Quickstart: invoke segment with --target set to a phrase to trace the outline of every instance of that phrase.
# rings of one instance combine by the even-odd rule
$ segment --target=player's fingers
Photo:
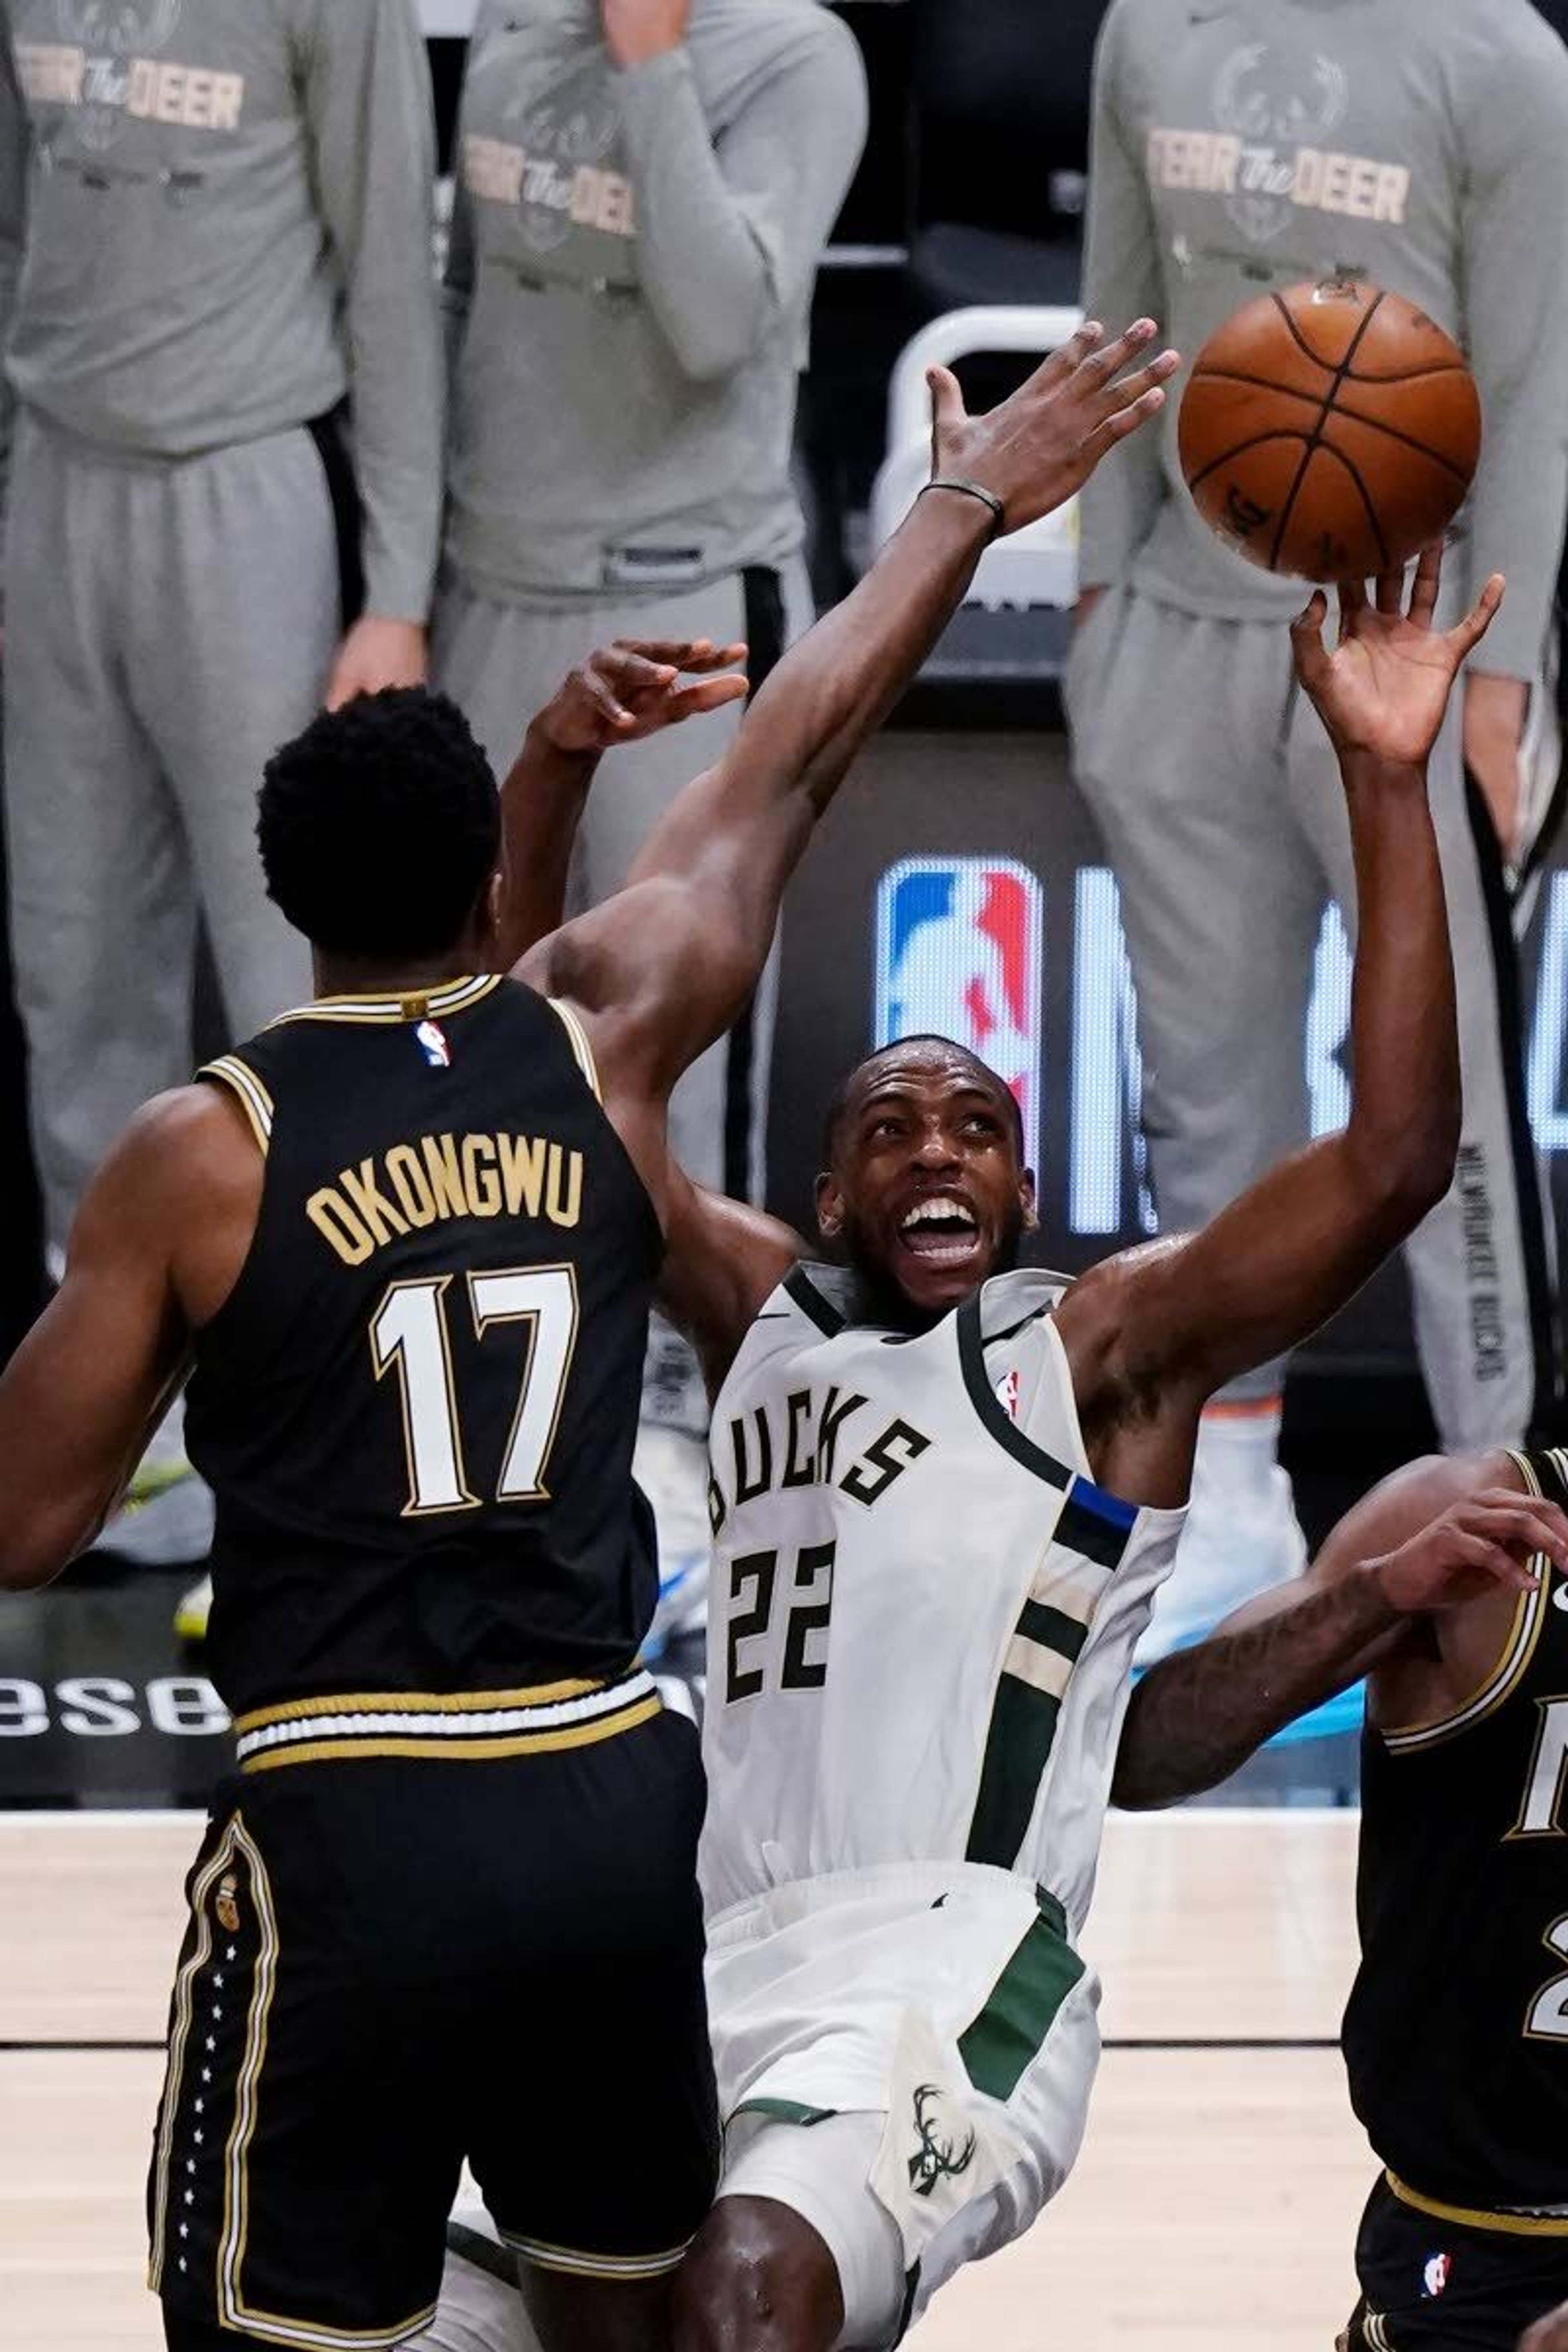
[[[1379,614],[1396,617],[1405,612],[1405,569],[1402,566],[1379,573],[1375,584],[1375,605]],[[1411,606],[1413,618],[1415,614],[1415,602],[1413,598]]]
[[[1110,341],[1100,343],[1079,361],[1073,371],[1074,388],[1091,397],[1134,360],[1141,357],[1159,331],[1155,320],[1145,317],[1138,320]]]
[[[1022,389],[1027,394],[1049,390],[1074,374],[1102,341],[1105,330],[1099,320],[1087,319],[1068,341],[1047,355],[1026,381]]]
[[[1143,393],[1128,406],[1121,408],[1100,423],[1082,443],[1082,454],[1092,466],[1111,447],[1138,430],[1163,409],[1166,396],[1163,384],[1157,383]]]
[[[1149,390],[1168,381],[1181,365],[1179,352],[1168,348],[1142,367],[1124,375],[1120,374],[1098,394],[1095,405],[1101,414],[1113,414],[1132,404]]]
[[[710,646],[699,654],[694,648],[687,659],[678,664],[678,667],[694,674],[703,674],[742,667],[746,661],[749,649],[746,641],[737,641],[726,646]]]
[[[1493,573],[1485,584],[1473,610],[1448,633],[1448,641],[1457,650],[1460,660],[1464,659],[1484,638],[1503,602],[1506,590],[1504,574]]]
[[[633,725],[633,716],[622,704],[605,678],[597,668],[588,666],[575,673],[576,682],[609,724],[616,728]]]
[[[595,656],[589,667],[595,675],[625,697],[668,686],[679,674],[678,666],[668,661],[658,661],[628,647],[616,646]]]
[[[1359,581],[1348,581],[1339,584],[1336,591],[1339,620],[1339,640],[1342,644],[1354,636],[1358,625],[1366,610],[1366,596],[1363,583]]]
[[[718,709],[743,698],[749,690],[748,681],[743,676],[728,675],[703,679],[694,686],[672,690],[667,699],[666,709],[670,720],[678,721]]]
[[[1511,1539],[1530,1549],[1542,1551],[1562,1564],[1568,1565],[1568,1520],[1558,1507],[1546,1502],[1520,1497],[1508,1489],[1489,1490],[1463,1509],[1465,1521],[1498,1539]]]
[[[612,641],[611,650],[617,653],[635,653],[654,663],[679,669],[708,658],[714,650],[712,641],[705,637],[693,640],[649,639],[622,636]]]
[[[1414,623],[1424,628],[1430,626],[1436,609],[1441,586],[1443,564],[1443,546],[1440,539],[1423,549],[1418,559],[1409,602],[1409,616]]]
[[[942,431],[955,427],[965,420],[966,411],[962,390],[955,376],[945,366],[932,366],[927,370],[927,383],[931,395],[933,436],[940,436]]]
[[[1297,671],[1303,683],[1311,688],[1326,670],[1328,658],[1323,643],[1322,633],[1329,611],[1328,598],[1321,588],[1314,591],[1307,605],[1292,623],[1290,632]]]

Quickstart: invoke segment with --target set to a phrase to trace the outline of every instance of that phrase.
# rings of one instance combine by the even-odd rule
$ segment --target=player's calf
[[[844,2305],[836,2266],[826,2242],[805,2219],[772,2198],[721,2198],[703,2225],[677,2279],[674,2302],[674,2352],[833,2352],[844,2326]]]

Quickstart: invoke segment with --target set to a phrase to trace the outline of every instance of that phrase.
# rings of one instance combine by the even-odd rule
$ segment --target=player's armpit
[[[1306,1574],[1250,1599],[1202,1643],[1161,1661],[1136,1685],[1124,1723],[1112,1788],[1113,1801],[1131,1809],[1154,1809],[1202,1792],[1232,1772],[1286,1725],[1368,1675],[1398,1666],[1401,1702],[1423,1710],[1422,1676],[1436,1689],[1442,1672],[1440,1647],[1414,1633],[1422,1612],[1489,1607],[1533,1542],[1568,1542],[1568,1521],[1525,1496],[1506,1454],[1456,1459],[1434,1457],[1408,1466],[1382,1483],[1337,1525]]]
[[[168,1239],[173,1190],[164,1150],[172,1096],[148,1106],[132,1124],[87,1191],[74,1227],[62,1286],[0,1378],[0,1586],[24,1590],[47,1583],[90,1543],[119,1499],[185,1365],[190,1336],[174,1284]]]
[[[658,1294],[658,1306],[692,1343],[701,1363],[710,1400],[716,1396],[746,1332],[767,1297],[805,1252],[801,1238],[781,1221],[695,1184],[681,1168],[670,1163],[667,1213],[667,1255]]]

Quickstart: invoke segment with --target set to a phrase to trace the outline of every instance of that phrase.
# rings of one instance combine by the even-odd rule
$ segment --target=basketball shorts
[[[702,1933],[694,1865],[704,1798],[697,1735],[686,1720],[664,1711],[597,1743],[498,1759],[371,1757],[307,1762],[234,1779],[221,1790],[187,1886],[190,1917],[177,1971],[149,2191],[152,2282],[172,2311],[276,2346],[379,2347],[398,2345],[429,2319],[440,2289],[447,2220],[466,2156],[500,2233],[521,2259],[584,2278],[638,2281],[672,2270],[710,2206],[718,2168],[718,2132],[702,1979]]]
[[[1356,2246],[1356,2270],[1362,2294],[1346,2333],[1346,2352],[1514,2352],[1525,2329],[1568,2298],[1568,2235],[1507,2231],[1458,2225],[1405,2203],[1381,2176],[1364,2209]]]
[[[720,2197],[768,2197],[800,2213],[829,2247],[846,2308],[842,2347],[892,2347],[956,2270],[1022,2235],[1067,2179],[1081,2141],[1099,2054],[1098,1982],[1071,1948],[1056,1898],[1004,1871],[969,1864],[916,1864],[837,1874],[780,1889],[710,1923],[709,2000],[726,2147]]]

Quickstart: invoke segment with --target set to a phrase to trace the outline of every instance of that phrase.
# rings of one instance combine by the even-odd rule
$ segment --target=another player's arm
[[[1201,1792],[1227,1777],[1282,1727],[1397,1657],[1407,1704],[1412,1669],[1426,1664],[1436,1684],[1443,1664],[1436,1645],[1421,1638],[1432,1612],[1452,1612],[1534,1581],[1526,1564],[1536,1551],[1568,1563],[1568,1519],[1555,1506],[1528,1497],[1505,1455],[1475,1460],[1432,1459],[1406,1467],[1375,1489],[1338,1525],[1307,1573],[1251,1599],[1202,1643],[1159,1663],[1136,1685],[1124,1722],[1112,1786],[1113,1801],[1131,1809],[1157,1809]]]
[[[1564,2303],[1527,2329],[1520,2339],[1518,2352],[1568,2352],[1568,2303]]]
[[[502,787],[502,886],[498,919],[499,961],[510,967],[563,921],[570,854],[602,754],[745,697],[747,682],[733,667],[746,656],[743,643],[717,648],[709,641],[619,640],[589,655],[529,725],[521,750]]]
[[[691,1342],[701,1364],[710,1401],[718,1394],[745,1333],[767,1297],[805,1251],[800,1236],[780,1220],[696,1184],[672,1162],[666,1215],[667,1252],[658,1296],[661,1308]]]
[[[223,1115],[208,1089],[189,1089],[155,1100],[138,1114],[88,1188],[72,1231],[64,1281],[0,1377],[0,1586],[27,1590],[48,1582],[90,1543],[115,1507],[189,1358],[190,1334],[174,1279],[171,1235],[189,1209],[181,1175],[197,1124]]]
[[[523,980],[574,1003],[587,1018],[607,1089],[622,1118],[663,1103],[676,1078],[739,1014],[769,950],[784,885],[856,754],[919,667],[958,604],[996,522],[985,502],[962,490],[939,489],[922,497],[859,586],[787,655],[758,695],[726,758],[681,793],[640,854],[625,891],[540,944],[520,967]],[[1124,377],[1118,372],[1147,349],[1155,330],[1143,320],[1100,350],[1091,325],[994,413],[970,419],[953,377],[933,370],[935,472],[977,483],[1003,504],[1005,530],[1016,530],[1064,502],[1106,453],[1158,411],[1176,355],[1166,352]]]
[[[1375,610],[1358,589],[1342,589],[1342,639],[1332,654],[1321,643],[1327,601],[1318,593],[1293,629],[1298,673],[1334,740],[1349,810],[1356,871],[1359,923],[1352,1018],[1352,1106],[1347,1128],[1280,1162],[1203,1230],[1111,1259],[1076,1286],[1058,1315],[1093,1419],[1189,1430],[1193,1410],[1237,1374],[1298,1345],[1349,1299],[1450,1188],[1460,1132],[1460,1083],[1452,961],[1437,846],[1427,799],[1426,769],[1460,663],[1483,635],[1501,595],[1501,579],[1490,580],[1475,612],[1447,634],[1432,630],[1441,561],[1436,549],[1421,559],[1406,618],[1401,573],[1379,582]]]

